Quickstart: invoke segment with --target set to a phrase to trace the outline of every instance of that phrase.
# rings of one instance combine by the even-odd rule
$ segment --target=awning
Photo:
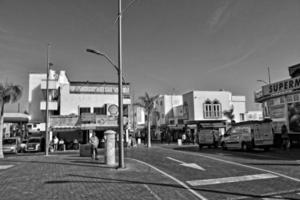
[[[30,116],[26,114],[22,113],[4,113],[4,123],[20,123],[20,122],[24,123],[28,123],[29,121]]]

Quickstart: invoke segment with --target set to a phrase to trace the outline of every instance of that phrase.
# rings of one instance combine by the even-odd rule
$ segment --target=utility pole
[[[268,66],[268,79],[270,85],[271,83],[271,79],[270,72],[270,68]]]
[[[47,70],[46,77],[47,75],[46,80],[46,111],[45,128],[45,155],[48,156],[49,142],[48,126],[49,114],[48,110],[49,98],[49,69],[50,65],[49,58],[49,54],[50,44],[48,44],[47,47]]]
[[[119,97],[118,101],[119,107],[119,120],[118,118],[119,124],[119,168],[125,168],[124,161],[124,155],[123,136],[123,89],[122,76],[123,78],[122,71],[122,0],[119,0],[118,3],[118,64],[119,68],[118,73],[119,91],[118,89],[119,94],[118,97]]]

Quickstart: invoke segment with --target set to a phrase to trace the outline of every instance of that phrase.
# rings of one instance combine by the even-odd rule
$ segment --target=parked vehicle
[[[197,142],[199,146],[199,150],[200,149],[204,146],[213,147],[217,148],[218,146],[219,135],[219,131],[211,128],[210,129],[206,128],[208,129],[199,129],[197,133]]]
[[[26,146],[26,151],[29,152],[39,152],[41,151],[41,147],[42,139],[41,137],[32,137],[28,139]]]
[[[222,138],[221,141],[221,145],[223,149],[231,148],[244,150],[244,151],[253,149],[254,148],[262,148],[265,150],[269,150],[270,147],[273,146],[273,133],[272,131],[271,120],[266,120],[262,121],[249,121],[237,123],[232,126],[225,134]]]
[[[21,148],[20,143],[21,145],[21,139],[18,137],[13,137],[9,138],[4,138],[3,141],[3,153],[14,153],[16,154],[20,152]]]

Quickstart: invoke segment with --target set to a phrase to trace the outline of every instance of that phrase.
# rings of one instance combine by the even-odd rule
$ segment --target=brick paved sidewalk
[[[0,200],[37,199],[53,199],[62,200],[97,199],[106,200],[133,199],[142,200],[153,199],[157,200],[166,199],[174,200],[179,199],[197,199],[193,195],[181,186],[172,180],[149,167],[129,159],[125,159],[126,169],[121,169],[109,168],[103,164],[103,157],[98,161],[93,161],[87,157],[79,157],[78,152],[74,152],[66,154],[52,155],[46,157],[43,155],[26,155],[10,156],[0,161],[0,165],[3,169],[0,168]],[[13,165],[13,167],[5,169],[8,165]]]

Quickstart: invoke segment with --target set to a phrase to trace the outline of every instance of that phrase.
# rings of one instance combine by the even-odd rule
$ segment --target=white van
[[[231,148],[238,149],[246,150],[250,150],[254,148],[262,148],[266,150],[267,151],[272,145],[273,147],[273,135],[271,123],[271,120],[266,120],[262,121],[249,121],[237,123],[232,126],[225,134],[222,138],[221,141],[221,145],[223,149]]]

